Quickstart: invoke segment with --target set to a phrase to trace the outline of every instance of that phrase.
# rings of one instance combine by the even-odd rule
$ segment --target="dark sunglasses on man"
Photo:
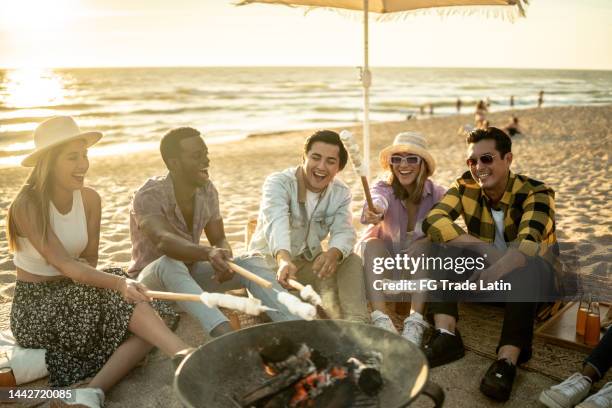
[[[485,165],[489,165],[493,163],[494,159],[497,155],[492,155],[488,153],[486,153],[477,158],[473,158],[471,157],[466,160],[466,163],[468,167],[472,167],[477,165],[478,161]]]

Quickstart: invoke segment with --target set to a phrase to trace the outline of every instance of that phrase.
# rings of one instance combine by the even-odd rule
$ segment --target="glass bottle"
[[[590,346],[595,346],[599,343],[601,326],[600,325],[600,315],[599,306],[598,302],[591,302],[587,315],[584,339],[585,343]]]
[[[588,300],[584,296],[580,300],[579,307],[577,312],[576,327],[576,333],[581,336],[585,335],[586,320],[589,306]]]

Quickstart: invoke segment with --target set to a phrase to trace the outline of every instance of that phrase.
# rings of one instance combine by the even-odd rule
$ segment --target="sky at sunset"
[[[325,10],[316,10],[304,15],[304,10],[274,5],[252,5],[237,8],[227,0],[0,0],[0,67],[86,67],[133,66],[357,66],[362,64],[362,24],[360,20]],[[444,18],[434,15],[418,16],[383,22],[372,22],[370,30],[370,64],[376,66],[492,67],[527,68],[612,69],[612,0],[531,0],[527,18],[513,23],[473,16],[455,16]]]

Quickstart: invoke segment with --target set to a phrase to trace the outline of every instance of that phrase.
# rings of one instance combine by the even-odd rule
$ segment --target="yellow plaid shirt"
[[[541,182],[510,172],[505,192],[495,209],[504,211],[504,238],[510,247],[513,243],[520,251],[529,256],[541,255],[556,265],[557,262],[552,260],[550,251],[556,252],[554,191]],[[434,206],[423,222],[423,232],[434,242],[447,242],[466,232],[454,222],[461,214],[468,229],[469,234],[485,242],[494,243],[495,227],[491,212],[489,200],[468,171],[455,181],[439,203]]]

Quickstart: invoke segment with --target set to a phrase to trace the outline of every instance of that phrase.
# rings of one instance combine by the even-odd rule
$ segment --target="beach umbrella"
[[[257,3],[279,4],[289,6],[304,6],[309,8],[324,8],[363,11],[363,47],[364,65],[361,72],[361,82],[363,90],[363,125],[364,167],[369,175],[369,154],[370,150],[369,141],[370,128],[369,123],[369,90],[371,83],[371,74],[369,70],[368,42],[369,38],[368,25],[370,12],[376,13],[381,20],[389,13],[412,13],[423,10],[432,10],[442,15],[462,14],[460,15],[479,14],[489,17],[494,17],[511,20],[524,15],[524,6],[529,0],[239,0],[237,6]]]

